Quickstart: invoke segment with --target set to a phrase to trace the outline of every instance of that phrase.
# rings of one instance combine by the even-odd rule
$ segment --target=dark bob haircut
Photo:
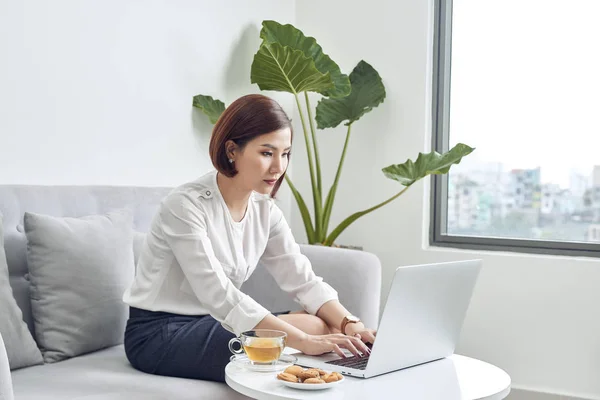
[[[251,94],[239,98],[226,108],[217,121],[213,129],[209,147],[210,158],[217,171],[228,177],[234,177],[238,172],[233,164],[228,162],[226,142],[231,139],[242,151],[248,142],[259,136],[289,127],[293,140],[293,131],[290,119],[280,105],[274,100],[266,96],[258,94]],[[270,196],[274,198],[285,176],[285,170],[274,186]]]

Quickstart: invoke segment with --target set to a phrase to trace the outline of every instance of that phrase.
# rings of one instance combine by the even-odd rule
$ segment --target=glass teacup
[[[229,343],[229,349],[234,354],[240,354],[245,353],[250,361],[252,365],[272,365],[279,359],[286,345],[287,333],[282,331],[263,329],[255,330],[243,332],[238,339],[238,337],[231,339]],[[233,346],[236,343],[240,343],[240,348],[236,350]]]

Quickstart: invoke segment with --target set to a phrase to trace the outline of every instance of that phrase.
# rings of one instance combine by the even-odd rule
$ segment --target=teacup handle
[[[243,353],[243,349],[241,340],[239,338],[235,337],[230,340],[228,345],[230,350],[233,354],[241,354]],[[235,342],[239,343],[240,347],[238,350],[235,350],[233,346]]]

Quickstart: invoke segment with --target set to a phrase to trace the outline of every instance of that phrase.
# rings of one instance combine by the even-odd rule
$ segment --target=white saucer
[[[315,384],[301,383],[291,382],[278,379],[278,381],[289,387],[297,389],[306,390],[322,390],[331,388],[343,382],[345,379],[343,376],[342,379],[334,382],[328,383]]]
[[[230,360],[234,365],[239,366],[251,371],[260,372],[274,372],[283,370],[288,367],[295,364],[297,362],[297,358],[295,356],[287,354],[281,354],[280,358],[272,365],[253,365],[245,354],[238,354],[230,357]]]

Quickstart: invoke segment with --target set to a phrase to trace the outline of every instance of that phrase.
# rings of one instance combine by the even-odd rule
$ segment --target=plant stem
[[[294,95],[297,105],[303,129],[307,153],[310,172],[312,190],[313,194],[313,199],[315,215],[315,232],[318,238],[319,235],[322,216],[322,210],[321,195],[316,184],[315,174],[313,165],[314,161],[313,160],[312,151],[308,134],[305,119],[301,107],[298,96],[295,92]]]
[[[309,123],[311,131],[313,145],[315,158],[316,170],[317,185],[319,193],[323,193],[322,188],[322,178],[320,164],[320,158],[319,154],[313,117],[312,115],[311,108],[309,100],[308,92],[304,92],[308,116]]]
[[[286,174],[285,178],[297,202],[302,218],[304,224],[307,237],[309,244],[313,244],[317,242],[315,236],[314,228],[313,228],[309,211],[302,197],[293,184],[290,178]]]
[[[348,145],[351,132],[351,128],[352,124],[349,124],[348,127],[344,145],[341,155],[334,181],[329,191],[325,204],[323,218],[322,233],[322,237],[318,238],[321,243],[326,237],[331,214],[332,209],[337,189],[338,184],[342,169]]]
[[[323,244],[327,246],[331,246],[337,237],[352,223],[359,218],[389,203],[394,200],[405,192],[410,186],[407,186],[395,195],[381,203],[378,204],[368,209],[354,213],[339,224],[332,232],[327,238]]]

